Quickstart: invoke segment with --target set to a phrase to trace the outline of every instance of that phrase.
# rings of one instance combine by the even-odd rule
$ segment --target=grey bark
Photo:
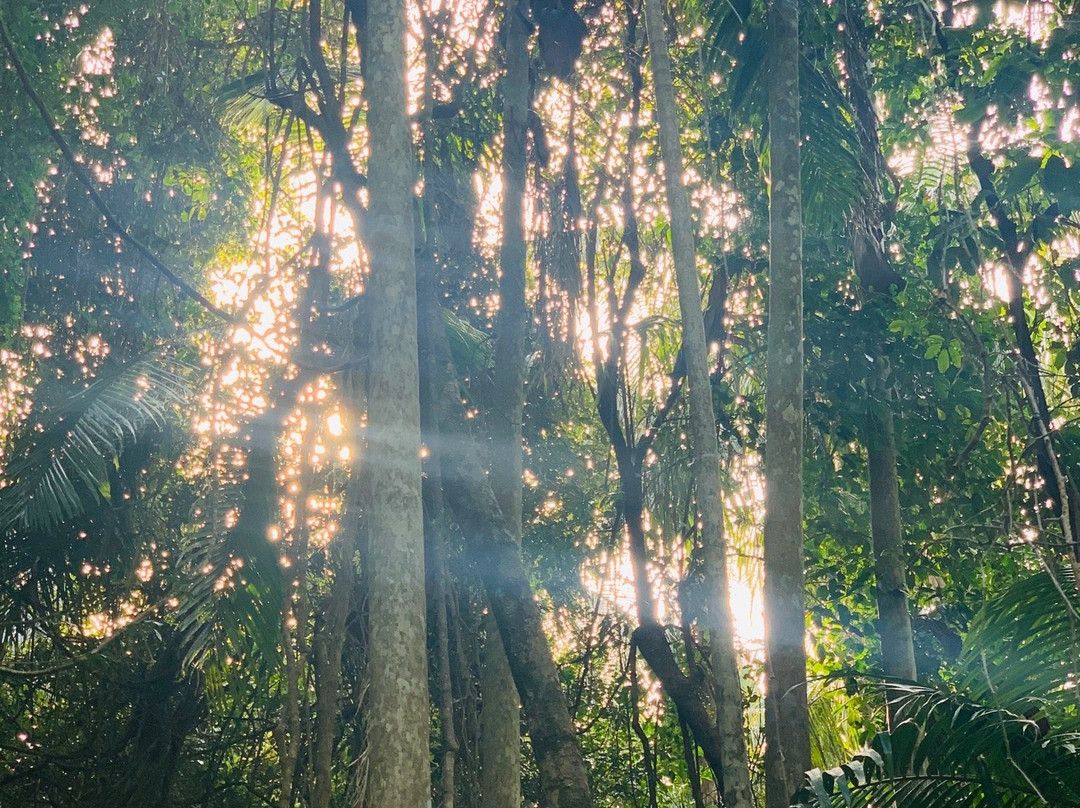
[[[797,0],[771,0],[768,6],[769,41],[768,46],[770,154],[770,268],[766,395],[766,512],[764,530],[765,585],[764,590],[767,685],[765,727],[766,807],[786,807],[811,764],[806,684],[802,477],[804,408],[803,402],[802,235],[798,58],[799,50],[799,5]]]
[[[410,125],[406,105],[406,5],[386,2],[369,4],[367,19],[366,86],[370,148],[368,181],[371,203],[363,230],[371,267],[368,291],[368,447],[365,459],[365,518],[369,536],[368,557],[372,572],[369,593],[370,646],[369,657],[371,712],[368,718],[370,803],[381,808],[428,808],[430,801],[429,718],[423,526],[421,491],[419,385],[412,193],[416,178]]]
[[[526,274],[526,246],[523,218],[523,201],[526,190],[526,140],[529,88],[527,9],[520,0],[508,0],[504,19],[506,71],[501,83],[504,142],[502,160],[502,243],[500,251],[500,304],[496,335],[490,427],[492,441],[490,457],[492,490],[512,536],[520,545],[522,510],[522,424],[524,400],[525,343],[527,315],[525,296]],[[489,614],[484,621],[485,639],[482,679],[483,703],[480,718],[481,808],[515,808],[521,803],[520,776],[520,720],[519,699],[494,617]]]
[[[683,159],[672,73],[661,0],[644,0],[645,11],[670,221],[672,248],[682,320],[683,352],[686,363],[695,484],[710,591],[707,626],[710,635],[722,769],[723,797],[727,808],[751,808],[753,804],[745,739],[741,689],[728,596],[724,518],[721,496],[720,461],[712,396],[689,197],[683,181]]]
[[[870,386],[878,395],[869,402],[864,443],[867,451],[872,539],[874,555],[882,666],[885,676],[912,681],[917,678],[906,584],[906,562],[903,545],[893,411],[885,371]],[[845,0],[842,6],[844,21],[843,40],[845,65],[848,76],[848,94],[853,109],[865,188],[853,222],[855,268],[865,289],[888,295],[892,286],[901,287],[904,279],[892,269],[880,240],[886,229],[886,207],[880,183],[887,170],[880,146],[877,117],[871,99],[871,81],[867,61],[867,38],[864,21],[864,4],[859,0]],[[870,350],[883,368],[880,334],[873,336]],[[897,722],[893,693],[886,689],[890,726]],[[872,236],[872,249],[860,248],[860,241]]]

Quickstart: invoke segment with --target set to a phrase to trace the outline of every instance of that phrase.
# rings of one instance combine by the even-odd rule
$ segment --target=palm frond
[[[454,362],[463,370],[488,370],[494,365],[494,346],[492,338],[446,308],[441,313]]]
[[[177,563],[186,580],[173,621],[180,638],[184,664],[193,667],[211,667],[227,657],[253,654],[265,662],[275,660],[280,636],[284,581],[279,571],[275,549],[262,536],[263,552],[247,552],[235,528],[227,529],[226,524],[245,502],[245,483],[239,480],[224,480],[214,475],[202,498],[198,515],[199,527],[185,541]]]
[[[891,682],[888,689],[903,720],[893,731],[879,733],[868,748],[837,768],[810,771],[795,803],[801,806],[863,806],[889,804],[901,808],[936,806],[1080,806],[1080,734],[1076,690],[1080,644],[1079,601],[1073,571],[1048,569],[1017,582],[1003,595],[987,603],[971,625],[949,689]]]
[[[108,466],[115,463],[123,449],[148,430],[164,428],[171,417],[191,399],[200,369],[171,356],[158,355],[106,369],[93,384],[72,394],[55,406],[41,405],[32,413],[25,429],[14,441],[0,485],[0,531],[18,530],[44,531],[71,519],[110,497]]]
[[[1020,808],[1050,805],[1072,808],[1080,805],[1080,766],[1074,733],[1040,740],[1035,723],[1015,714],[964,705],[954,713],[944,711],[927,725],[909,718],[890,733],[879,733],[872,745],[843,764],[828,770],[815,769],[807,773],[804,786],[792,804],[804,808],[860,807],[887,804],[900,808],[935,808],[946,805],[961,808],[1001,807]]]
[[[808,223],[818,227],[843,223],[862,192],[865,179],[859,167],[858,146],[849,105],[827,58],[812,46],[812,39],[823,39],[822,31],[827,22],[815,15],[807,15],[809,32],[799,62],[801,128],[804,140],[801,154],[804,215]],[[768,84],[765,80],[767,35],[763,8],[758,4],[728,0],[711,0],[707,5],[713,9],[704,44],[707,64],[727,74],[726,97],[732,111],[751,119],[758,134],[758,150],[767,166],[768,148]]]
[[[1006,707],[1021,713],[1046,714],[1053,720],[1077,712],[1076,688],[1080,665],[1080,598],[1072,569],[1048,569],[1021,581],[983,608],[972,621],[958,665],[960,672],[955,684],[958,689],[977,700]]]
[[[280,403],[295,398],[295,385],[288,385],[277,403],[248,424],[248,451],[245,468],[215,466],[206,483],[207,487],[196,515],[197,526],[181,551],[180,564],[190,577],[175,617],[187,664],[199,664],[214,654],[254,652],[264,663],[277,658],[286,585],[280,562],[280,548],[269,540],[268,531],[278,520],[277,446],[286,408]]]
[[[274,118],[292,107],[297,101],[298,91],[284,85],[279,81],[272,82],[268,71],[260,70],[229,82],[219,88],[217,95],[219,103],[223,105],[223,119],[226,124],[242,129],[262,126],[267,117]],[[355,84],[362,78],[359,68],[351,66],[346,70],[345,81]],[[301,128],[306,124],[299,119],[293,123]],[[363,123],[364,117],[362,111],[358,122]]]

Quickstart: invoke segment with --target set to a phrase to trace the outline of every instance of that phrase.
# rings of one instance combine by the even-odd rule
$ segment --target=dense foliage
[[[411,621],[426,655],[432,794],[442,808],[491,808],[492,779],[511,777],[528,805],[583,798],[571,765],[584,766],[591,805],[732,805],[732,748],[749,774],[753,803],[778,805],[766,792],[765,697],[777,674],[761,615],[763,553],[770,263],[789,221],[770,221],[782,183],[768,16],[783,2],[699,0],[663,5],[684,171],[667,184],[653,55],[662,37],[637,0],[250,3],[12,0],[0,15],[0,375],[0,804],[16,806],[350,806],[372,803],[369,733],[382,731],[385,636],[394,636],[377,599],[389,499],[379,496],[399,467],[378,452],[388,411],[379,379],[400,380],[399,366],[382,365],[393,328],[417,310],[419,390],[399,407],[419,407],[425,619]],[[801,220],[804,448],[801,492],[807,698],[813,767],[779,805],[1080,806],[1080,112],[1080,6],[1070,0],[798,3]],[[676,188],[688,193],[721,485],[709,492],[693,436],[693,353],[676,290]],[[386,113],[369,91],[386,52],[379,13],[406,9],[408,118],[415,159],[382,166]],[[387,256],[385,167],[409,176],[413,262],[399,279]],[[487,733],[504,685],[510,684],[509,734],[525,744],[512,774],[496,766]],[[718,539],[706,529],[705,502],[723,504]],[[408,305],[380,309],[390,286]],[[734,746],[724,714],[744,725]]]

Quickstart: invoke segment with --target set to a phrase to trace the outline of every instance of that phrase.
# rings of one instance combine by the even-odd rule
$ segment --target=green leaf
[[[1059,194],[1068,188],[1070,170],[1061,156],[1056,154],[1050,156],[1043,167],[1042,184],[1047,191],[1052,194]]]
[[[1049,157],[1043,169],[1042,183],[1047,192],[1053,196],[1059,207],[1061,213],[1066,215],[1071,212],[1080,208],[1080,164],[1075,163],[1068,167],[1063,158],[1056,154]]]
[[[832,803],[830,799],[824,783],[824,774],[821,769],[816,768],[807,773],[807,777],[814,794],[820,806],[831,806]]]
[[[962,343],[957,339],[952,339],[948,345],[948,351],[952,366],[958,369],[962,369],[963,355]]]
[[[987,109],[987,104],[985,100],[981,101],[972,100],[967,102],[965,106],[954,112],[954,118],[957,123],[970,125],[975,123],[985,117]]]
[[[1022,580],[985,606],[972,623],[950,689],[894,682],[889,684],[900,713],[906,717],[890,732],[879,733],[868,748],[842,766],[843,778],[834,770],[805,779],[802,805],[856,806],[891,805],[897,808],[935,808],[946,805],[961,808],[1039,808],[1050,805],[1066,808],[1080,808],[1080,727],[1075,716],[1075,695],[1070,687],[1077,670],[1076,645],[1080,624],[1076,611],[1080,605],[1071,568],[1049,569]]]
[[[937,354],[937,368],[940,373],[944,373],[950,368],[951,361],[949,352],[945,351],[942,351]]]
[[[925,342],[927,346],[924,355],[923,359],[932,359],[940,355],[944,343],[944,338],[939,335],[930,335]]]
[[[1028,186],[1042,165],[1042,159],[1024,156],[1017,158],[1016,165],[1009,170],[1001,189],[1002,194],[1007,197],[1016,196]]]

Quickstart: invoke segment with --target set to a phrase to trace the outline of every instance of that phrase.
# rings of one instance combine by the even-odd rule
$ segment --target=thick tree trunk
[[[882,668],[886,676],[911,681],[917,678],[906,584],[906,561],[902,538],[893,410],[885,379],[881,377],[870,387],[881,394],[869,402],[864,442],[867,452],[870,495],[871,531],[874,554]],[[848,76],[848,95],[852,105],[860,151],[860,165],[865,176],[865,189],[853,222],[855,268],[864,288],[879,294],[891,294],[892,286],[903,287],[903,278],[892,269],[880,239],[886,230],[885,205],[881,189],[881,180],[887,170],[878,135],[878,121],[871,99],[871,82],[867,60],[867,37],[864,21],[864,3],[859,0],[844,0],[842,7],[844,21],[843,40],[845,65]],[[893,693],[886,689],[890,726],[897,722]],[[882,356],[881,339],[872,337],[870,349],[877,358]],[[860,239],[867,239],[866,247],[860,248]]]
[[[798,58],[799,48],[799,6],[797,0],[770,0],[768,12],[769,39],[770,213],[770,277],[766,398],[766,513],[764,525],[766,666],[768,676],[765,723],[766,807],[785,808],[811,764],[806,684],[802,480],[804,404],[803,400],[802,239]]]
[[[742,698],[728,598],[724,517],[721,496],[720,465],[697,266],[690,202],[683,180],[683,158],[679,135],[680,130],[661,0],[645,0],[645,10],[671,229],[672,249],[681,310],[683,339],[682,352],[686,362],[695,483],[708,576],[711,586],[707,617],[717,697],[716,706],[722,768],[723,797],[726,808],[752,808],[753,802],[745,740]]]
[[[474,437],[466,430],[460,392],[432,277],[420,277],[420,296],[423,350],[433,354],[439,379],[438,413],[443,442],[454,450],[441,452],[445,500],[470,541],[469,550],[479,560],[478,567],[523,707],[526,725],[539,771],[542,808],[590,808],[592,802],[587,774],[558,673],[517,544],[496,501],[488,479],[474,449]]]
[[[374,2],[368,10],[367,92],[370,147],[368,182],[371,203],[363,230],[372,269],[367,294],[369,368],[368,389],[368,447],[365,462],[365,516],[369,538],[368,560],[372,570],[369,594],[370,645],[368,658],[372,709],[368,720],[370,801],[372,805],[426,808],[430,805],[429,716],[423,526],[421,492],[419,392],[412,189],[416,179],[406,97],[406,10],[403,4]]]
[[[523,201],[526,189],[526,127],[529,97],[529,78],[527,10],[519,0],[508,0],[504,18],[506,73],[501,82],[504,141],[502,163],[503,180],[500,303],[495,344],[493,401],[490,416],[491,447],[490,460],[493,493],[512,536],[520,545],[522,510],[522,425],[524,397],[525,343],[527,315],[525,296],[526,274],[526,245],[523,220]],[[482,675],[482,705],[479,743],[481,760],[481,808],[516,808],[520,803],[520,720],[519,699],[493,615],[485,619],[485,642]]]

